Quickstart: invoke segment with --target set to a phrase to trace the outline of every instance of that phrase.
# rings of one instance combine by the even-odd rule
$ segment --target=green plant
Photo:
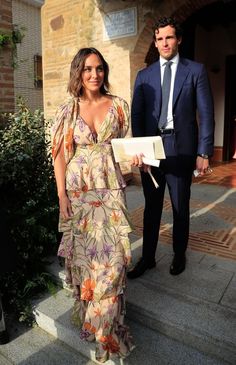
[[[11,38],[12,40],[11,34],[9,34],[1,33],[0,36],[0,49],[7,45],[9,45],[11,42]]]
[[[13,68],[17,68],[19,64],[19,60],[17,58],[17,44],[22,42],[23,37],[24,39],[24,34],[25,28],[23,27],[19,27],[16,25],[14,25],[13,29],[11,32],[7,33],[3,31],[0,30],[0,50],[6,47],[10,48],[12,52],[12,66]]]
[[[7,125],[0,133],[0,192],[1,198],[0,205],[6,215],[11,239],[14,247],[15,259],[9,258],[14,261],[13,269],[0,277],[0,290],[20,318],[24,320],[30,320],[29,315],[30,301],[34,295],[52,286],[52,280],[45,270],[45,259],[48,255],[55,254],[58,240],[57,228],[58,214],[58,204],[51,156],[49,149],[49,140],[48,135],[49,123],[44,120],[43,114],[39,109],[32,113],[21,98],[18,102],[19,109],[16,113],[7,115]],[[4,251],[1,251],[0,255],[4,255]]]

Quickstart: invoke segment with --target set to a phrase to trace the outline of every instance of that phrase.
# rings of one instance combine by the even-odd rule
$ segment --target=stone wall
[[[67,97],[67,85],[71,60],[78,50],[83,47],[94,47],[98,48],[110,65],[110,81],[113,93],[121,95],[126,99],[130,98],[129,82],[130,78],[129,66],[129,51],[132,44],[129,39],[122,39],[118,42],[102,41],[103,27],[102,12],[99,8],[97,2],[92,0],[83,1],[79,0],[72,1],[64,0],[63,3],[59,0],[48,0],[42,8],[42,24],[43,46],[44,70],[44,104],[46,115],[50,117],[54,114],[56,107]]]
[[[70,65],[72,59],[76,52],[82,47],[86,47],[90,46],[98,48],[109,64],[110,68],[110,81],[112,88],[112,93],[122,96],[130,103],[132,93],[132,89],[137,70],[145,66],[144,60],[152,39],[152,31],[145,28],[150,22],[151,9],[140,1],[131,1],[113,0],[109,1],[87,0],[64,0],[63,3],[59,0],[46,0],[42,8],[42,31],[43,47],[44,69],[44,105],[46,116],[52,117],[58,105],[65,99]],[[114,39],[104,40],[103,35],[103,16],[110,12],[127,9],[135,6],[137,10],[138,30],[137,35]],[[136,47],[141,34],[141,42],[140,46]]]
[[[198,10],[205,6],[215,2],[215,0],[171,0],[167,1],[161,0],[66,0],[45,0],[42,10],[42,41],[44,72],[44,108],[46,118],[53,118],[57,107],[68,97],[67,88],[71,59],[81,47],[95,47],[99,49],[109,64],[110,68],[110,81],[112,88],[112,93],[124,97],[130,105],[132,97],[133,86],[138,70],[146,66],[149,61],[148,56],[152,61],[155,56],[156,49],[153,45],[153,25],[159,16],[169,16],[173,15],[182,23]],[[133,8],[137,10],[137,34],[121,38],[105,40],[103,35],[104,21],[104,16],[113,12]]]
[[[110,65],[110,81],[112,88],[112,92],[123,97],[130,103],[132,96],[132,92],[134,83],[138,70],[146,66],[145,59],[150,47],[152,43],[152,30],[156,18],[163,15],[169,16],[173,14],[182,21],[188,17],[193,12],[205,5],[210,4],[213,0],[184,1],[184,0],[173,1],[151,0],[108,0],[63,0],[46,0],[42,8],[42,31],[43,47],[44,69],[44,108],[47,117],[52,117],[57,107],[67,96],[67,85],[71,60],[77,51],[82,47],[92,46],[98,48]],[[123,10],[134,7],[137,9],[137,35],[107,40],[103,38],[104,15],[117,11]]]

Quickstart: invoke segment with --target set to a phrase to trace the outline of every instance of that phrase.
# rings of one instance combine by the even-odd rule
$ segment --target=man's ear
[[[179,37],[178,41],[178,45],[180,45],[182,41],[182,37]]]

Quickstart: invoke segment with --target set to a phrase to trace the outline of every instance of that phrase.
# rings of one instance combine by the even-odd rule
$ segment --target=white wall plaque
[[[131,8],[125,9],[120,11],[110,12],[103,16],[104,25],[103,32],[103,40],[107,40],[125,37],[129,36],[133,36],[137,34],[137,11],[136,7]]]

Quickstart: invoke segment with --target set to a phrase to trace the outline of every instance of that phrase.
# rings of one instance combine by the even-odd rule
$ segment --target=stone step
[[[127,317],[165,335],[182,342],[182,343],[193,347],[206,354],[214,356],[233,365],[236,360],[235,333],[236,313],[229,309],[227,310],[209,302],[200,301],[190,297],[184,297],[176,293],[169,293],[163,288],[154,286],[153,283],[135,282],[129,289],[129,294],[127,298]],[[142,301],[142,305],[138,300],[137,293],[141,293]],[[158,297],[154,294],[158,291]]]
[[[231,364],[236,364],[236,268],[235,261],[226,260],[189,250],[187,254],[187,268],[182,274],[176,277],[169,274],[169,268],[172,258],[170,246],[160,245],[157,254],[157,267],[145,273],[142,277],[135,280],[128,281],[127,300],[127,316],[153,329],[193,347],[205,353],[216,357]],[[133,257],[137,258],[137,251],[140,256],[140,240],[133,243]]]
[[[146,363],[149,365],[172,365],[176,364],[187,365],[227,365],[227,362],[222,361],[201,352],[191,347],[172,339],[137,322],[127,319],[127,324],[129,325],[134,338],[135,348],[128,358],[124,359],[116,359],[107,361],[105,365],[142,365]],[[74,350],[97,363],[95,359],[95,347],[94,343],[89,343],[81,340],[79,334],[78,328],[74,326],[70,323],[70,313],[74,300],[71,293],[64,289],[60,289],[54,296],[49,296],[37,303],[35,311],[36,321],[41,328],[72,348]],[[90,364],[90,361],[83,364]]]
[[[10,342],[4,345],[0,345],[0,365],[78,365],[91,365],[95,362],[90,361],[69,346],[37,326],[31,328],[23,326],[20,322],[10,322],[8,329],[10,336]]]
[[[96,363],[100,363],[95,360],[95,344],[84,341],[80,339],[80,335],[78,330],[75,326],[71,324],[70,317],[71,309],[75,300],[72,297],[72,293],[64,289],[60,289],[55,295],[46,297],[44,300],[40,300],[35,303],[35,308],[34,313],[36,321],[39,327],[56,338],[60,340],[64,343],[68,345],[73,349],[87,358],[90,359]],[[116,364],[116,362],[110,360],[105,364],[112,365]]]
[[[127,300],[127,318],[173,339],[181,340],[182,344],[193,347],[197,350],[218,358],[221,361],[225,361],[230,364],[236,364],[236,318],[235,291],[235,264],[227,262],[227,270],[224,270],[224,260],[216,259],[212,261],[212,256],[190,251],[188,253],[188,263],[186,271],[179,276],[175,277],[169,275],[168,269],[172,258],[169,246],[159,244],[157,268],[147,272],[139,279],[128,281]],[[58,280],[65,288],[63,268],[54,263],[50,268]],[[140,241],[132,243],[134,263],[140,254]]]

